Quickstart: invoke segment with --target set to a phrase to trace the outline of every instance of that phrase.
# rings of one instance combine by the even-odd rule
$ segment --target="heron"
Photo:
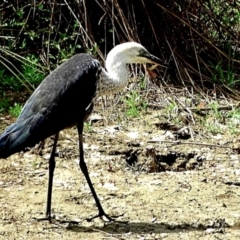
[[[60,130],[74,126],[77,126],[79,149],[79,166],[88,184],[99,212],[94,216],[87,219],[90,221],[95,218],[104,216],[110,221],[114,220],[104,210],[97,195],[90,178],[87,166],[84,159],[83,142],[83,130],[84,122],[88,117],[93,109],[94,100],[100,96],[119,92],[126,86],[130,75],[130,71],[127,65],[133,63],[144,63],[161,64],[162,61],[157,57],[149,53],[145,47],[138,43],[134,42],[127,42],[115,46],[108,54],[105,63],[105,68],[101,66],[100,62],[89,54],[83,53],[76,54],[64,62],[48,75],[35,90],[25,104],[20,114],[15,123],[11,124],[0,136],[0,158],[6,158],[29,147],[32,147],[41,141],[49,137],[54,136],[53,144],[48,164],[48,172],[49,170],[47,197],[46,217],[42,218],[51,222],[52,217],[51,213],[52,195],[53,179],[55,167],[55,154]]]

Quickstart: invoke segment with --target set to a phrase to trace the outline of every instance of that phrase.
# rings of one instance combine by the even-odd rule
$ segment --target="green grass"
[[[91,122],[89,121],[85,121],[84,124],[84,132],[90,133],[93,132],[93,128]]]
[[[210,122],[206,121],[204,125],[204,126],[207,130],[209,132],[215,135],[219,133],[222,133],[223,132],[220,126],[217,122]]]
[[[123,101],[126,105],[126,116],[129,117],[139,117],[141,111],[146,111],[147,107],[147,102],[142,99],[143,97],[141,96],[137,90],[132,90],[131,92],[126,95],[123,99]]]
[[[222,66],[222,63],[219,63],[215,66],[212,65],[213,71],[213,73],[211,79],[213,83],[221,83],[231,88],[233,88],[238,84],[240,83],[240,80],[236,73],[234,73],[233,66],[231,66],[231,63],[228,63],[227,69],[224,70]]]
[[[197,113],[193,110],[190,117],[189,113],[182,110],[182,105],[179,106],[178,102],[172,100],[165,108],[162,115],[159,115],[159,119],[162,121],[169,121],[180,128],[183,124],[187,124],[183,121],[189,117],[193,119],[195,124],[191,127],[198,129],[195,131],[199,131],[200,128],[204,132],[214,134],[212,135],[221,134],[233,134],[238,135],[240,132],[240,111],[238,107],[233,105],[232,110],[226,110],[220,106],[219,101],[213,101],[207,104],[206,105],[207,110],[204,110],[201,112],[201,108],[199,108],[199,112]],[[188,125],[191,126],[192,120]],[[198,109],[196,106],[196,110]]]
[[[22,106],[18,103],[14,103],[14,105],[9,108],[9,114],[13,116],[14,117],[18,117],[21,112],[22,108]]]

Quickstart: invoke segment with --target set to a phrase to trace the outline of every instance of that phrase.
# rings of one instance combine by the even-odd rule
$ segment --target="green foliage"
[[[41,55],[49,69],[50,63],[57,64],[60,60],[71,57],[76,49],[80,49],[81,45],[76,41],[76,37],[78,38],[79,31],[81,28],[81,24],[69,9],[70,5],[60,5],[56,8],[54,4],[50,6],[44,2],[35,2],[34,7],[30,4],[27,5],[22,2],[14,4],[15,3],[10,4],[4,3],[5,11],[0,13],[2,16],[1,20],[2,30],[1,35],[7,36],[2,43],[0,38],[0,46],[3,46],[10,51],[19,52],[18,50],[22,50],[21,52],[25,51],[24,55],[31,53],[30,55],[39,55],[39,50],[41,50]],[[32,11],[34,14],[27,14]],[[19,36],[16,40],[15,36]],[[13,36],[15,37],[8,37]]]
[[[232,110],[228,113],[228,117],[232,119],[238,120],[240,124],[240,109],[236,108],[238,109],[234,109]]]
[[[139,92],[135,90],[132,90],[130,93],[126,94],[126,95],[123,99],[127,107],[126,114],[129,117],[139,117],[140,112],[142,111],[146,111],[147,107],[147,102],[143,101],[141,95],[139,95]]]
[[[240,81],[239,77],[235,71],[234,73],[234,69],[231,63],[229,62],[227,65],[227,69],[224,70],[223,64],[221,62],[214,66],[212,64],[213,72],[213,73],[211,78],[213,83],[221,83],[231,88],[235,87]]]
[[[206,121],[204,126],[205,126],[208,131],[213,134],[217,134],[222,132],[221,128],[220,127],[217,123],[213,122],[208,122]]]
[[[146,90],[147,88],[147,82],[145,76],[146,75],[143,75],[139,77],[139,89],[142,90]]]
[[[85,121],[84,124],[84,132],[88,132],[89,133],[93,132],[93,128],[91,122],[92,121]]]
[[[161,56],[164,61],[169,63],[169,69],[164,70],[164,75],[175,84],[186,85],[193,85],[196,91],[201,88],[210,87],[219,83],[227,88],[238,89],[240,79],[238,62],[240,58],[239,45],[240,5],[239,1],[229,1],[217,0],[205,1],[201,4],[195,0],[190,3],[181,0],[171,1],[166,0],[158,1],[149,1],[145,4],[140,0],[127,2],[118,0],[114,1],[87,1],[83,4],[79,4],[79,1],[66,1],[63,5],[60,0],[52,4],[46,1],[20,1],[3,1],[0,10],[0,27],[1,31],[0,44],[0,71],[4,68],[4,82],[0,83],[0,88],[21,89],[26,88],[31,91],[39,82],[42,77],[38,72],[35,76],[34,71],[25,66],[8,55],[2,55],[1,50],[17,53],[23,58],[30,56],[37,59],[41,59],[41,65],[44,69],[38,66],[33,68],[40,70],[41,74],[46,75],[52,69],[76,53],[87,51],[94,55],[104,56],[114,45],[124,41],[138,41],[157,56]],[[1,64],[2,56],[9,60]],[[159,70],[159,75],[163,72]]]
[[[72,56],[81,45],[75,40],[81,26],[79,21],[73,15],[69,16],[65,15],[69,10],[67,5],[61,5],[56,9],[54,4],[50,7],[44,2],[35,2],[34,7],[30,4],[27,5],[22,2],[13,1],[11,4],[4,2],[0,11],[0,26],[1,30],[0,47],[0,91],[8,89],[19,91],[26,87],[31,92],[43,79],[48,72],[58,64]],[[62,20],[60,25],[59,19],[60,15]],[[41,64],[38,63],[41,58]],[[41,65],[45,65],[44,69]],[[31,12],[34,14],[29,14]]]
[[[209,112],[202,121],[203,126],[206,127],[206,128],[210,133],[215,134],[221,133],[223,130],[224,124],[222,124],[224,117],[221,111],[219,111],[219,105],[217,102],[213,102],[209,104],[209,107],[213,110],[209,111]]]
[[[9,114],[10,114],[15,117],[18,117],[21,112],[22,108],[22,106],[18,103],[14,103],[14,105],[9,108]]]
[[[27,59],[33,63],[31,64],[29,64],[29,62],[23,64],[22,67],[22,73],[25,78],[25,81],[35,88],[39,85],[42,80],[44,79],[45,75],[37,66],[38,62],[38,59],[33,55],[29,55],[31,56],[27,56]]]
[[[94,56],[96,56],[98,52],[99,47],[98,46],[96,43],[91,47],[93,48],[87,49],[87,51],[88,53]]]
[[[3,87],[7,85],[14,86],[15,82],[14,80],[14,76],[10,76],[5,73],[6,72],[5,69],[0,69],[0,88],[2,84],[2,88]]]
[[[218,107],[219,109],[219,104],[216,102],[212,102],[210,105],[210,106],[212,109],[212,116],[215,118],[213,119],[222,120],[223,118],[221,111],[219,111]]]
[[[167,109],[168,113],[176,113],[178,109],[178,106],[176,102],[175,101],[171,101],[173,102],[169,102],[171,103],[169,104]]]
[[[231,134],[239,134],[240,117],[240,111],[237,107],[237,109],[233,109],[227,114],[228,120],[228,127]]]
[[[219,22],[223,23],[226,27],[230,27],[239,24],[240,20],[240,12],[239,8],[240,6],[240,2],[236,1],[231,3],[230,5],[228,1],[214,0],[210,0],[206,5],[214,14],[214,15],[218,17]],[[235,4],[235,8],[234,6]]]
[[[209,104],[209,105],[212,110],[207,113],[202,119],[199,119],[200,122],[207,130],[208,131],[213,134],[219,134],[228,132],[231,134],[239,134],[240,116],[240,111],[238,108],[234,108],[230,111],[226,111],[220,110],[219,104],[217,102],[213,102]]]
[[[2,96],[0,98],[0,113],[5,110],[8,109],[9,105],[9,98],[7,98],[5,93],[3,92]]]
[[[10,65],[7,69],[5,63],[0,61],[0,90],[5,91],[6,89],[10,89],[15,91],[19,91],[23,89],[24,87],[28,89],[33,89],[29,91],[32,91],[44,78],[45,74],[39,69],[37,64],[37,60],[35,56],[31,55],[32,56],[27,56],[26,61],[22,61],[19,65],[19,69],[11,67]]]

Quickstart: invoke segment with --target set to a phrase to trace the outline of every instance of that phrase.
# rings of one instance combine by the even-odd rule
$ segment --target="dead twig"
[[[94,229],[94,231],[102,233],[107,235],[107,237],[103,237],[102,239],[110,239],[121,240],[125,240],[125,238],[122,238],[122,234],[111,234],[102,230],[96,229],[97,228],[92,228],[93,231]]]

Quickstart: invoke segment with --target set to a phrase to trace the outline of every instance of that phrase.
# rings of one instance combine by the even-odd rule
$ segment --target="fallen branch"
[[[189,110],[194,112],[209,111],[213,110],[213,108],[211,107],[206,107],[202,108],[196,107],[186,107],[182,108],[178,108],[178,111],[188,111],[189,113]],[[220,106],[215,109],[219,111],[224,110],[232,110],[234,108],[239,108],[240,106],[239,102],[238,104],[231,105],[227,106]],[[165,107],[164,106],[159,104],[160,105],[156,104],[150,104],[152,103],[148,104],[148,107],[161,109]]]
[[[179,140],[175,141],[163,140],[149,140],[148,143],[155,143],[162,142],[166,143],[179,144],[186,144],[195,145],[206,146],[211,147],[226,148],[232,148],[229,146],[225,146],[213,144],[201,143],[187,142],[183,142]]]

